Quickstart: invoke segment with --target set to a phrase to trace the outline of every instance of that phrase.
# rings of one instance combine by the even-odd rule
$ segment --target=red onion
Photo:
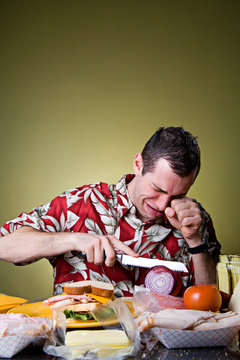
[[[182,284],[181,281],[181,276],[176,273],[163,266],[157,266],[153,268],[152,268],[147,274],[144,281],[145,287],[150,289],[153,292],[159,294],[167,294],[167,295],[171,294],[175,296],[177,296],[180,290]]]

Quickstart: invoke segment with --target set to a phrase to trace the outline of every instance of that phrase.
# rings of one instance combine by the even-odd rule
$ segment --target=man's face
[[[134,169],[135,177],[129,185],[128,187],[131,200],[137,209],[137,216],[144,222],[150,221],[163,216],[166,208],[171,205],[173,199],[185,197],[195,178],[195,171],[187,177],[181,177],[175,173],[170,166],[167,160],[160,158],[157,162],[153,172],[148,172],[142,175],[143,164],[142,155],[137,154],[134,161]]]

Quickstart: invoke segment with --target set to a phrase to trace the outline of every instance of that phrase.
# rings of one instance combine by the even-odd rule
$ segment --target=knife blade
[[[116,254],[116,259],[123,265],[130,265],[138,267],[142,267],[151,268],[155,266],[164,266],[174,271],[187,272],[188,272],[187,268],[186,267],[183,263],[174,261],[164,260],[154,259],[139,257],[133,257],[129,255],[123,254]]]

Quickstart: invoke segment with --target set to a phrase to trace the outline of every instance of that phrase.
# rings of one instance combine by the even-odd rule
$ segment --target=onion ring
[[[150,289],[153,292],[159,294],[163,294],[177,296],[181,288],[182,284],[181,278],[179,274],[173,272],[167,268],[163,266],[156,266],[149,271],[145,277],[144,283],[145,287]]]

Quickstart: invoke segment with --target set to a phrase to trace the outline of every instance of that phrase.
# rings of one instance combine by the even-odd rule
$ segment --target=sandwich
[[[52,310],[56,310],[64,312],[67,320],[67,325],[73,324],[77,324],[83,322],[94,322],[95,320],[91,313],[94,310],[99,306],[106,303],[110,300],[114,299],[114,286],[110,283],[99,281],[86,281],[83,281],[66,283],[64,287],[64,294],[54,296],[46,300],[44,300],[43,304],[49,306]]]

